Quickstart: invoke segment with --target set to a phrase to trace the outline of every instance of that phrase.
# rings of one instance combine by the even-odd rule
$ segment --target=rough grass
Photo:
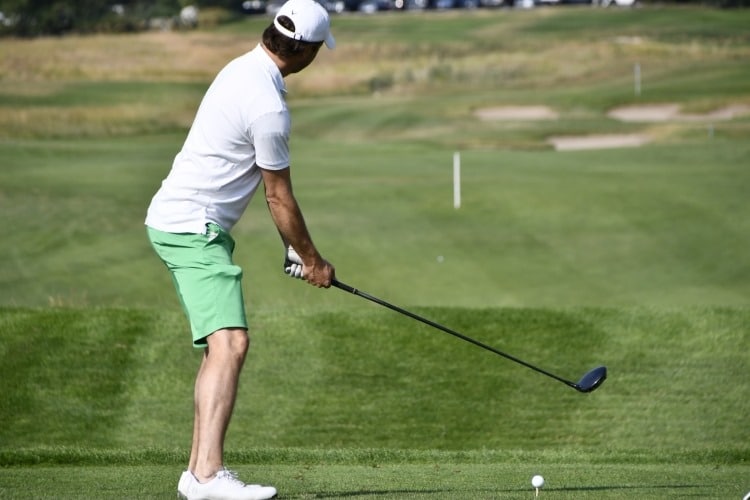
[[[741,29],[747,22],[745,11],[668,10],[648,9],[626,12],[575,9],[568,12],[486,11],[379,17],[343,16],[333,20],[340,43],[335,51],[322,51],[314,70],[288,80],[291,101],[309,96],[376,95],[402,96],[435,95],[434,101],[443,103],[439,120],[460,113],[459,104],[471,107],[507,102],[551,104],[565,111],[591,107],[599,112],[632,99],[632,73],[635,62],[641,65],[644,79],[642,101],[677,100],[689,103],[708,99],[715,106],[747,101],[748,65],[737,63],[748,59],[747,34]],[[138,122],[146,133],[188,125],[202,88],[165,95],[161,83],[191,83],[205,86],[226,61],[254,47],[266,19],[251,19],[219,32],[139,34],[126,37],[106,35],[87,37],[44,38],[31,41],[5,40],[0,48],[0,103],[5,101],[0,128],[1,136],[79,136],[133,134]],[[124,89],[136,95],[126,100],[131,105],[124,109],[121,101],[108,106],[84,105],[68,96],[72,91],[84,95],[91,91],[90,82],[120,82],[120,86],[99,87],[121,97]],[[438,98],[448,94],[464,95],[460,101]],[[62,130],[58,123],[70,124]]]

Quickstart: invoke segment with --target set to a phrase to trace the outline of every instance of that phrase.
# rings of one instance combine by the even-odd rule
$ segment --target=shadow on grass
[[[450,492],[451,490],[438,489],[434,490],[417,490],[396,489],[392,490],[367,490],[335,493],[329,492],[323,492],[314,494],[314,498],[339,498],[363,496],[400,495],[427,495]]]
[[[591,486],[571,487],[549,488],[548,491],[565,491],[569,492],[582,491],[598,491],[621,490],[635,490],[668,489],[685,489],[710,487],[710,485],[687,484],[689,485],[624,485],[602,486]]]
[[[314,493],[312,498],[332,498],[394,496],[405,495],[414,496],[440,494],[458,493],[458,490],[444,489],[423,490],[419,489],[396,489],[390,490],[385,489],[381,490],[366,490],[343,492],[324,492]],[[561,487],[551,488],[545,488],[545,491],[571,492],[582,491],[605,491],[628,490],[679,490],[708,487],[709,485],[690,484],[674,485],[663,484],[661,485],[624,485],[602,486]],[[529,491],[532,488],[515,488],[513,489],[496,489],[471,490],[473,494],[512,493]],[[463,491],[464,494],[468,492]]]

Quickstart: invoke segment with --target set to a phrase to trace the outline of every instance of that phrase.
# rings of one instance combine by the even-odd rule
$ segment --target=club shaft
[[[541,369],[516,357],[501,351],[493,347],[421,316],[385,301],[353,287],[334,279],[331,284],[340,289],[373,302],[428,325],[474,345],[489,351],[556,380],[574,388],[578,389],[578,384],[565,379],[545,370]]]

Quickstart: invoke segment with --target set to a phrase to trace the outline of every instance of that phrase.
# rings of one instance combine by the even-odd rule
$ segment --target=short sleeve
[[[278,170],[288,167],[290,163],[290,158],[288,142],[290,131],[290,121],[288,112],[275,112],[259,116],[251,125],[251,130],[256,158],[256,164],[262,168],[273,170]]]

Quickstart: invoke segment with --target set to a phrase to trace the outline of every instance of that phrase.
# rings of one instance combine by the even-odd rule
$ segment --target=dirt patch
[[[546,106],[504,106],[500,107],[494,107],[479,109],[474,114],[480,119],[486,121],[525,121],[548,120],[553,120],[558,118],[558,113]]]
[[[591,150],[595,149],[639,147],[651,141],[648,136],[641,134],[629,134],[627,135],[597,135],[569,137],[552,137],[547,140],[552,144],[556,151]]]
[[[718,109],[708,113],[700,114],[683,113],[679,104],[657,104],[655,105],[633,106],[615,108],[608,113],[609,117],[625,122],[645,122],[650,123],[674,121],[721,121],[730,120],[740,116],[750,114],[750,106],[742,105],[733,105]]]

